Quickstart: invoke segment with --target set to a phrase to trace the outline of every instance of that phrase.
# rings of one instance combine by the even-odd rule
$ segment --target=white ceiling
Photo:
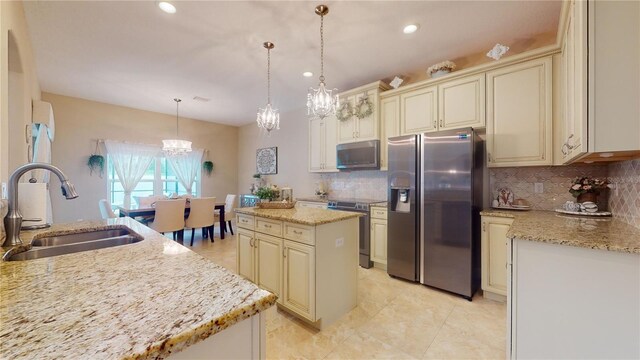
[[[266,103],[266,51],[262,46],[263,41],[273,41],[276,46],[272,53],[272,103],[283,112],[304,107],[308,87],[316,86],[319,73],[319,17],[314,14],[314,7],[321,2],[281,1],[174,2],[178,12],[172,15],[162,12],[154,1],[126,2],[25,1],[24,5],[36,58],[39,81],[43,91],[175,115],[174,97],[181,97],[180,116],[241,126],[255,120],[256,109]],[[325,73],[327,85],[343,90],[395,75],[426,68],[436,62],[486,51],[497,42],[508,44],[557,29],[561,5],[560,1],[327,1],[331,11],[325,19]],[[409,23],[420,23],[419,31],[409,36],[402,34],[402,27]],[[314,78],[302,78],[303,71],[314,71]],[[193,96],[211,98],[207,103],[194,101]]]

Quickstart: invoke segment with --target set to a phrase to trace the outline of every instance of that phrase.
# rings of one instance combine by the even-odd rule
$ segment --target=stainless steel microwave
[[[337,168],[340,170],[355,170],[376,169],[380,169],[380,156],[379,154],[380,140],[372,140],[370,141],[365,141],[352,143],[340,144],[337,145]]]

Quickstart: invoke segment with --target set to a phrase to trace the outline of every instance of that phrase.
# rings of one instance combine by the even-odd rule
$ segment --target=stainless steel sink
[[[128,229],[111,229],[109,230],[105,230],[85,232],[52,236],[35,239],[30,244],[35,247],[46,246],[54,246],[70,244],[104,239],[123,236],[132,234]]]
[[[133,233],[126,229],[114,229],[112,230],[103,230],[45,237],[38,239],[34,239],[32,243],[32,248],[26,251],[14,254],[8,253],[4,256],[4,261],[16,261],[36,259],[80,252],[136,243],[144,239],[138,235]]]

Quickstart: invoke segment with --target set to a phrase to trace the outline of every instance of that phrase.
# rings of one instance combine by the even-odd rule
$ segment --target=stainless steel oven
[[[371,257],[370,240],[370,204],[380,202],[380,200],[328,200],[328,208],[332,210],[347,211],[358,212],[363,214],[363,216],[359,217],[359,263],[362,268],[371,268],[373,264],[370,258]]]

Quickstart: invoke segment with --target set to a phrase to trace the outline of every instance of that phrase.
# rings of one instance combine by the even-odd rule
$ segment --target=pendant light
[[[320,16],[321,20],[320,25],[320,35],[321,43],[320,52],[321,68],[319,80],[320,80],[318,89],[309,88],[307,99],[308,116],[312,114],[318,118],[322,119],[329,115],[335,115],[337,107],[339,109],[339,95],[332,95],[333,92],[337,92],[337,89],[327,90],[325,85],[323,73],[324,69],[323,58],[324,48],[323,25],[323,17],[328,14],[329,8],[325,5],[318,5],[315,9],[315,13]]]
[[[169,156],[182,155],[192,151],[191,146],[192,142],[186,140],[172,139],[166,139],[162,140],[163,144],[163,152]],[[173,99],[176,103],[176,138],[180,137],[179,136],[179,104],[182,100],[178,98]]]
[[[259,128],[266,131],[268,134],[275,129],[279,130],[279,113],[277,109],[273,109],[271,105],[270,92],[270,51],[276,46],[270,42],[266,42],[262,45],[267,49],[268,54],[267,59],[267,106],[263,109],[259,108],[257,114],[257,118],[256,120]]]

